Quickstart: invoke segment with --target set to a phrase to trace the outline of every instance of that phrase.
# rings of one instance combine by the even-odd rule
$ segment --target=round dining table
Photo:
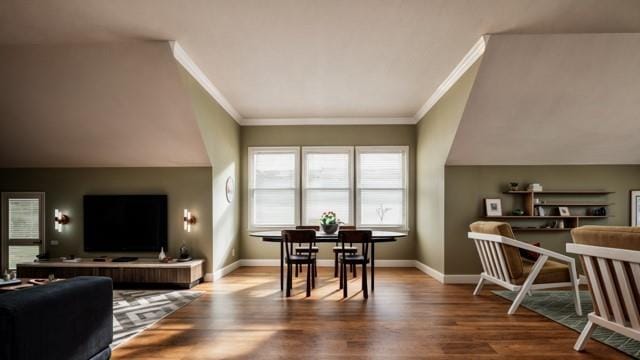
[[[371,256],[371,291],[374,291],[375,267],[375,243],[394,242],[399,238],[406,237],[407,233],[388,231],[372,231]],[[281,230],[272,230],[270,231],[260,231],[250,233],[250,236],[260,238],[266,242],[275,242],[280,243],[280,283],[281,291],[284,290],[284,250]],[[316,231],[316,243],[338,243],[338,233],[328,234],[321,231]]]

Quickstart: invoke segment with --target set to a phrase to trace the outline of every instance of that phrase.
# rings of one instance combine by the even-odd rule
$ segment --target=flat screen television
[[[84,195],[84,249],[88,252],[131,252],[160,251],[161,246],[167,251],[167,195]]]

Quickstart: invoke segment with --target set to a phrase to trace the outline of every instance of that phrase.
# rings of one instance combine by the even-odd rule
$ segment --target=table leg
[[[283,283],[283,249],[283,242],[281,239],[280,244],[280,282],[281,292],[284,288]]]
[[[375,291],[374,290],[375,276],[375,241],[372,241],[371,250],[371,292]]]

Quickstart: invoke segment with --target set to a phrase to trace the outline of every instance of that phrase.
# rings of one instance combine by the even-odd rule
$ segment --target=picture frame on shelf
[[[490,217],[495,216],[502,216],[502,212],[501,199],[499,198],[486,198],[484,199],[485,203],[485,206],[486,216]]]
[[[558,207],[560,217],[561,216],[570,216],[570,212],[568,207],[562,206],[563,207]]]
[[[640,226],[640,190],[630,190],[630,226]]]

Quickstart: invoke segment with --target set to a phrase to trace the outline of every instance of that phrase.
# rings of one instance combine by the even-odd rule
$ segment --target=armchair
[[[526,295],[533,290],[566,287],[572,287],[574,294],[574,301],[576,313],[582,315],[579,294],[579,283],[574,259],[570,257],[552,251],[515,240],[511,227],[508,223],[500,222],[485,222],[479,221],[470,225],[471,232],[468,233],[468,238],[474,241],[477,250],[482,264],[483,270],[473,294],[478,295],[486,281],[493,283],[512,291],[519,291],[508,311],[509,316],[514,314]],[[534,262],[522,258],[519,248],[539,255],[538,259]]]

